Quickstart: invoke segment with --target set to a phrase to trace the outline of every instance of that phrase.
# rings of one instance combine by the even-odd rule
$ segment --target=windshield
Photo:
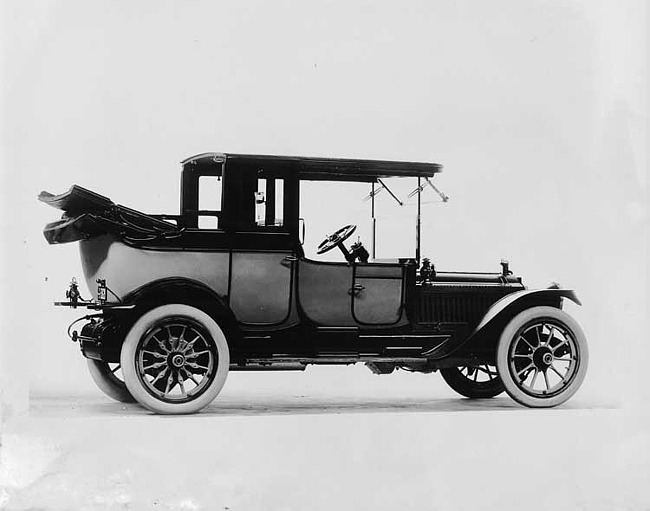
[[[342,260],[341,252],[335,250],[321,256],[316,255],[316,248],[326,237],[343,226],[353,224],[357,226],[355,233],[346,243],[348,246],[360,239],[371,255],[371,260],[410,258],[416,258],[417,195],[407,196],[418,187],[417,178],[388,178],[374,184],[374,209],[372,196],[373,184],[367,183],[301,182],[300,216],[305,219],[306,231],[304,248],[306,257],[327,260]],[[438,199],[431,194],[427,194],[428,199],[433,200]]]

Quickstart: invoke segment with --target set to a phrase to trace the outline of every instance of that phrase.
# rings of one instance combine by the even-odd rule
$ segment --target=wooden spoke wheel
[[[444,368],[440,370],[442,376],[446,383],[455,391],[461,395],[470,398],[491,398],[497,396],[505,390],[502,382],[495,366],[486,364],[475,366],[464,366],[448,368]]]
[[[135,399],[144,406],[157,413],[168,414],[194,413],[206,406],[217,396],[225,382],[229,367],[229,350],[222,330],[213,319],[201,310],[182,304],[169,304],[151,310],[138,319],[127,335],[122,349],[121,360],[127,387]]]
[[[584,334],[577,322],[562,310],[551,307],[535,307],[524,311],[513,318],[502,333],[497,350],[497,367],[509,395],[520,404],[531,407],[551,407],[563,403],[577,391],[585,377],[588,363],[588,350]]]

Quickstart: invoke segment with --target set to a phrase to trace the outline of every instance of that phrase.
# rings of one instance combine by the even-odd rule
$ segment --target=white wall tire
[[[121,364],[113,364],[112,368],[107,362],[91,359],[87,359],[87,363],[92,379],[100,390],[107,396],[116,401],[123,403],[133,403],[135,400],[129,391],[124,381],[119,377],[121,368]]]
[[[222,389],[228,373],[230,361],[228,345],[223,331],[211,317],[197,308],[183,304],[168,304],[156,308],[142,315],[131,328],[125,339],[121,353],[121,362],[126,385],[129,391],[138,402],[150,410],[162,414],[187,414],[197,412],[212,402]]]
[[[541,306],[528,309],[520,313],[511,320],[502,332],[497,349],[497,368],[507,393],[517,402],[528,407],[542,408],[556,406],[566,401],[573,396],[583,382],[587,370],[589,354],[584,333],[576,321],[562,310],[552,307]]]

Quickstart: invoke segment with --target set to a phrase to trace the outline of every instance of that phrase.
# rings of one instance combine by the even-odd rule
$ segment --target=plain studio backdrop
[[[624,403],[640,396],[647,377],[646,318],[647,21],[644,2],[498,1],[383,2],[2,2],[2,125],[2,347],[3,387],[8,396],[97,394],[83,359],[64,333],[68,323],[83,313],[52,308],[52,302],[62,298],[72,275],[82,280],[77,244],[48,247],[40,231],[60,213],[35,200],[41,189],[60,194],[76,182],[129,207],[152,213],[178,213],[181,159],[205,151],[360,158],[438,162],[446,167],[434,181],[451,199],[442,206],[430,189],[424,193],[423,253],[441,270],[498,271],[503,257],[530,287],[546,287],[553,281],[575,290],[585,305],[567,309],[584,326],[591,352],[591,366],[577,398],[590,403]],[[311,257],[324,235],[348,223],[368,224],[369,204],[361,201],[369,190],[362,185],[320,184],[303,185],[301,212],[307,223],[306,253]],[[412,211],[400,210],[382,193],[377,204],[405,222],[385,226],[378,241],[388,251],[393,240],[404,240],[403,256],[411,256]],[[329,392],[344,395],[351,380],[312,370],[312,377]],[[448,392],[436,375],[431,375],[430,396]],[[407,396],[413,385],[403,378],[394,379]],[[307,373],[288,376],[302,382],[311,377]],[[353,369],[364,379],[367,369]],[[261,375],[269,384],[277,376]]]

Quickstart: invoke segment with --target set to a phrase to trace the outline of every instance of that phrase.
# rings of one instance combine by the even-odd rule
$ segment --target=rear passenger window
[[[284,179],[266,178],[258,178],[258,185],[255,194],[255,217],[257,226],[282,226],[284,223]]]
[[[221,207],[222,187],[222,183],[220,178],[216,176],[199,176],[199,184],[198,227],[202,229],[219,229],[219,218]]]

